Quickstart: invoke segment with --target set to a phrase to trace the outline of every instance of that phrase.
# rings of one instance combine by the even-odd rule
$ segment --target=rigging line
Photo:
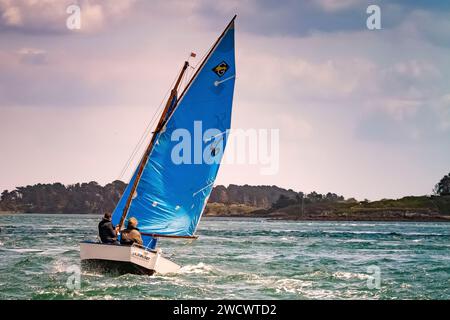
[[[187,87],[190,81],[190,80],[193,76],[195,72],[195,67],[193,66],[188,66],[190,67],[189,70],[189,76],[186,77],[186,82],[184,86],[183,90]]]
[[[154,123],[154,118],[160,113],[159,111],[160,107],[158,107],[149,123],[140,138],[129,158],[127,161],[120,174],[119,180],[122,178],[131,163],[145,140],[145,137],[148,135],[149,131]]]
[[[213,136],[205,140],[205,142],[207,142],[212,141],[212,140],[222,136],[228,134],[228,133],[230,129],[228,129],[224,131],[219,133],[219,134]]]
[[[173,114],[176,110],[181,102],[184,96],[195,79],[198,75],[198,73],[202,70],[197,67],[203,68],[206,63],[209,59],[213,52],[213,51],[218,45],[222,40],[225,34],[229,27],[235,19],[236,15],[234,17],[227,27],[213,45],[211,45],[209,50],[203,55],[202,60],[198,62],[194,69],[197,69],[193,74],[185,88],[181,91],[181,95],[177,98],[177,103],[176,103],[174,108],[170,115],[168,116],[166,122],[163,126],[165,126],[171,118]]]
[[[130,163],[135,156],[142,144],[144,139],[147,135],[150,128],[154,121],[153,122],[153,118],[152,118],[145,129],[143,133],[138,141],[125,166],[122,170],[121,173],[121,177],[124,174]]]
[[[189,68],[187,68],[185,73],[183,74],[182,79],[180,83],[180,87],[182,86],[183,88],[186,84],[187,74],[188,74]],[[178,100],[178,95],[177,98]]]
[[[190,65],[189,66],[189,67],[186,72],[186,75],[185,80],[183,85],[183,89],[187,86],[191,77],[193,73],[194,67]]]
[[[217,45],[220,38],[222,38],[225,32],[228,28],[227,26],[227,28],[224,32],[215,43],[210,46],[209,48],[198,61],[194,68],[193,66],[192,69],[193,70],[194,70],[201,66],[206,58],[211,53],[213,48]],[[189,81],[188,83],[183,90],[181,94],[181,96],[183,96],[187,88],[190,84],[193,79],[189,79]],[[193,72],[193,74],[192,78],[196,76],[196,72]],[[128,169],[129,163],[125,169],[126,170]],[[178,97],[178,99],[180,98],[182,97]],[[175,79],[174,82],[176,81]],[[160,107],[162,104],[161,102],[161,104]]]
[[[187,58],[186,60],[188,63],[188,68],[186,70],[184,76],[183,74],[183,79],[181,83],[182,87],[184,88],[186,86],[187,80],[189,77],[188,75],[191,68],[192,68],[190,64],[190,60],[192,56],[192,52]]]
[[[206,52],[204,52],[203,56],[199,59],[197,63],[193,68],[193,69],[197,69],[197,67],[201,64],[204,59],[215,45],[215,43],[211,45]]]
[[[162,109],[162,106],[175,82],[177,78],[178,74],[177,74],[168,90],[167,91],[159,105],[155,111],[152,117],[141,136],[139,140],[129,158],[122,169],[119,176],[118,180],[122,179],[125,173],[128,169],[131,163],[134,159],[137,153],[141,147],[148,133],[147,131],[149,131],[157,118],[157,115],[161,113]]]
[[[126,172],[137,154],[145,141],[145,139],[150,132],[151,132],[151,128],[154,124],[156,120],[151,120],[140,139],[135,147],[126,164],[122,170],[120,176],[119,180],[120,179],[124,176],[125,172]],[[161,110],[157,113],[156,113],[154,117],[161,114]]]
[[[210,150],[213,151],[223,139],[223,137],[219,138],[221,139],[217,139],[217,141],[214,141],[214,142],[210,144]]]
[[[188,61],[188,67],[185,73],[183,81],[183,90],[185,89],[188,84],[190,79],[193,74],[193,70],[196,68],[189,63],[191,59],[192,56],[190,54],[186,61]]]
[[[204,187],[193,193],[193,197],[194,196],[202,191],[206,189],[214,184],[214,181],[210,183]]]
[[[184,78],[183,85],[183,92],[189,84],[191,79],[195,74],[195,71],[197,68],[202,62],[214,46],[214,44],[210,46],[207,51],[204,52],[202,57],[198,60],[195,66],[189,64],[188,68],[186,72],[186,77]],[[190,55],[188,59],[187,61],[190,61]]]

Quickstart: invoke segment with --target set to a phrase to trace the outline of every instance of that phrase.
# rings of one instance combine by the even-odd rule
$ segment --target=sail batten
[[[162,130],[155,133],[154,144],[145,164],[128,210],[128,217],[136,217],[139,222],[139,228],[144,235],[144,244],[151,240],[150,234],[185,237],[193,236],[210,194],[217,174],[226,144],[227,133],[231,123],[231,112],[235,78],[234,17],[213,47],[185,88],[175,105],[173,103]],[[131,191],[137,175],[137,168],[130,182],[113,213],[113,223],[118,223]],[[180,145],[180,131],[187,145],[193,146],[189,152],[194,159],[188,159],[185,149],[179,156],[186,161],[180,162],[173,160]],[[199,162],[197,149],[199,145],[202,158]]]

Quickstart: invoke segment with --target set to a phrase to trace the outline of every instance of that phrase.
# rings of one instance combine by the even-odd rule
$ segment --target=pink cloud
[[[66,8],[74,2],[70,0],[47,0],[43,1],[25,0],[17,0],[13,1],[7,0],[0,0],[0,31],[2,27],[4,28],[25,31],[55,32],[62,33],[70,31],[66,27],[66,19],[70,16],[66,12]],[[106,1],[94,0],[80,0],[76,2],[81,7],[81,17],[82,25],[81,32],[94,32],[106,27],[110,23],[125,16],[134,4],[135,0]]]

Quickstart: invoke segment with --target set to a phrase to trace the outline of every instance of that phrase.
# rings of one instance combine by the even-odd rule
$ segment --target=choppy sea
[[[203,218],[198,229],[199,240],[192,241],[161,239],[160,245],[165,255],[183,266],[179,273],[167,276],[109,275],[83,272],[80,268],[79,242],[88,239],[94,239],[100,215],[89,215],[16,214],[12,215],[0,215],[0,299],[364,299],[450,299],[450,223],[378,222],[315,222],[271,221],[264,219],[226,218]]]

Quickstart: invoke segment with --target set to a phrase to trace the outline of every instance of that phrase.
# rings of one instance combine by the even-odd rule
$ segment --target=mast
[[[168,118],[168,114],[169,110],[173,103],[174,98],[177,96],[177,90],[180,83],[185,72],[189,65],[188,61],[185,61],[183,67],[177,80],[174,86],[168,99],[155,131],[149,144],[146,150],[140,163],[138,171],[131,190],[124,208],[119,225],[119,230],[123,229],[122,228],[134,195],[149,157],[154,145],[155,140],[157,135],[161,130],[164,126]]]

